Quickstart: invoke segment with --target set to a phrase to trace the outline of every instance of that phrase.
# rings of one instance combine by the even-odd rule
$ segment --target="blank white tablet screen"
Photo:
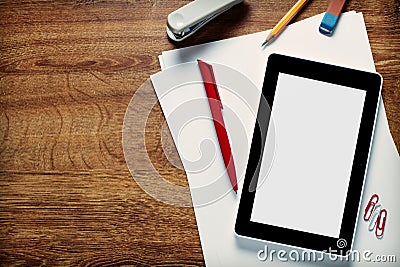
[[[337,238],[339,237],[340,230],[355,150],[366,92],[361,90],[286,74],[279,73],[272,111],[271,119],[274,122],[269,124],[267,138],[251,217],[251,221]],[[271,149],[275,149],[272,164],[265,164],[264,158]],[[275,142],[271,142],[272,131],[275,131]]]

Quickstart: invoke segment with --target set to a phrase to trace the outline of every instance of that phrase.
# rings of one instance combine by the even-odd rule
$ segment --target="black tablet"
[[[250,152],[235,228],[235,232],[239,235],[286,245],[341,255],[345,255],[351,249],[369,156],[382,83],[380,74],[351,69],[272,53],[268,58],[259,108],[253,134]]]

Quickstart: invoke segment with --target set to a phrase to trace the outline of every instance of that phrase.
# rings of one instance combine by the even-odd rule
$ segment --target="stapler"
[[[167,35],[174,41],[181,41],[185,39],[191,35],[208,22],[214,18],[232,7],[237,4],[242,2],[244,0],[195,0],[169,14],[167,20],[167,29],[166,27]]]

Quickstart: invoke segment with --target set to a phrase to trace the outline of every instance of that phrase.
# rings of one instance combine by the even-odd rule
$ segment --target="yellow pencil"
[[[299,0],[278,23],[270,32],[266,39],[262,45],[262,46],[270,44],[283,30],[287,25],[293,18],[304,6],[309,0]]]

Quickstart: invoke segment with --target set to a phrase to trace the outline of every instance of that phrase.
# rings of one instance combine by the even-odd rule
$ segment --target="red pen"
[[[215,79],[212,66],[204,61],[197,60],[202,77],[210,108],[212,115],[216,132],[224,162],[234,191],[237,192],[238,189],[236,172],[232,153],[228,137],[223,118],[221,110],[223,109],[222,103],[219,95],[218,90]]]

